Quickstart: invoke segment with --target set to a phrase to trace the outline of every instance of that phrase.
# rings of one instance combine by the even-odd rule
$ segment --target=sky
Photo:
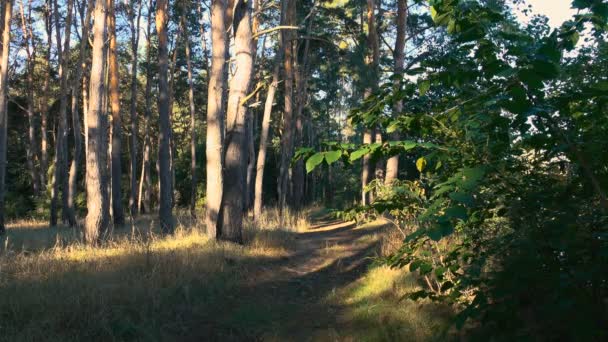
[[[532,5],[532,10],[534,14],[542,14],[547,16],[549,20],[549,25],[554,28],[559,27],[565,21],[571,18],[575,14],[575,10],[571,8],[572,0],[527,0],[528,4]],[[529,20],[530,16],[526,17],[521,13],[517,13],[520,20],[525,23]]]

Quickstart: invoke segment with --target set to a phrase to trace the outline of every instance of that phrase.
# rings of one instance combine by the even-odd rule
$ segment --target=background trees
[[[0,231],[5,218],[39,217],[60,228],[63,222],[75,227],[84,216],[83,240],[93,245],[140,213],[158,214],[162,232],[173,233],[175,212],[188,207],[193,218],[204,217],[204,228],[211,238],[243,243],[243,220],[261,217],[265,207],[276,206],[286,215],[309,204],[323,204],[338,211],[342,218],[369,219],[384,215],[404,234],[404,244],[387,262],[418,272],[426,287],[409,297],[449,301],[464,308],[461,319],[483,319],[517,334],[527,322],[503,319],[502,314],[519,310],[510,303],[534,303],[524,310],[537,318],[535,328],[551,336],[549,319],[559,320],[551,298],[575,298],[575,303],[558,304],[603,318],[606,293],[606,222],[608,174],[606,157],[606,1],[596,0],[572,1],[578,13],[559,27],[551,28],[543,17],[533,17],[525,24],[513,14],[523,1],[373,1],[215,0],[197,3],[189,1],[21,0],[15,8],[7,0],[2,3],[0,85]],[[605,321],[593,320],[579,323],[592,331]]]

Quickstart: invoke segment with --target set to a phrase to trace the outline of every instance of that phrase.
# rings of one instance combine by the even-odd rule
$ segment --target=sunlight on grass
[[[355,282],[341,289],[335,291],[327,298],[327,302],[344,308],[344,315],[338,319],[348,327],[341,330],[350,332],[357,341],[417,341],[444,340],[445,336],[440,335],[447,326],[451,312],[448,307],[427,301],[421,302],[415,302],[401,299],[405,294],[416,290],[420,287],[415,277],[408,272],[400,269],[392,269],[384,266],[371,269],[362,277]]]

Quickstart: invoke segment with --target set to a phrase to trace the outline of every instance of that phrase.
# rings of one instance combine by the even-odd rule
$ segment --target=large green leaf
[[[336,150],[338,151],[331,151],[325,152],[325,159],[327,163],[331,165],[332,164],[338,160],[339,160],[342,155],[342,151]]]
[[[317,166],[323,162],[324,158],[324,154],[322,153],[316,153],[307,159],[306,163],[306,167],[307,173],[309,173],[313,171]]]

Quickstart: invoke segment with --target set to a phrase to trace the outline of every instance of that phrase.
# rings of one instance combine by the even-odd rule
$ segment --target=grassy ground
[[[371,260],[391,247],[386,226],[379,222],[357,227],[349,223],[329,221],[317,212],[310,213],[311,223],[303,216],[289,218],[286,227],[279,227],[276,211],[268,213],[259,228],[247,223],[245,247],[211,241],[200,231],[198,223],[182,217],[177,233],[169,238],[155,235],[156,225],[151,218],[140,219],[131,227],[115,230],[114,239],[99,248],[90,248],[77,243],[78,233],[66,228],[51,230],[37,222],[18,222],[10,226],[0,248],[0,341],[129,341],[276,340],[342,340],[346,341],[411,340],[419,341],[440,339],[439,331],[446,326],[450,310],[428,303],[398,302],[401,295],[418,287],[417,281],[405,272],[383,268],[370,268]]]

